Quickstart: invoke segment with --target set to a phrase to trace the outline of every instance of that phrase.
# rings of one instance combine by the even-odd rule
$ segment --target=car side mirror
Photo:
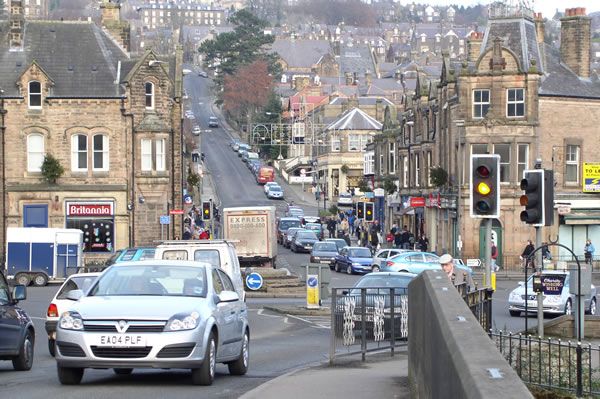
[[[15,301],[18,301],[25,300],[27,296],[26,292],[26,288],[25,285],[15,285],[12,292],[12,296]]]
[[[235,302],[239,300],[239,295],[234,291],[229,291],[225,290],[227,291],[223,291],[218,295],[219,301],[219,303],[224,302]]]
[[[75,289],[77,290],[72,290],[67,292],[66,297],[67,299],[75,301],[79,300],[83,295],[83,291],[79,289]]]
[[[519,281],[518,284],[519,286],[523,286],[524,285],[524,281]]]

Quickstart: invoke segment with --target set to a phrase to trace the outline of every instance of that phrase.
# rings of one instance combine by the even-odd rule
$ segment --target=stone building
[[[147,245],[160,238],[159,216],[182,206],[181,111],[182,70],[181,50],[175,57],[160,59],[150,50],[138,58],[131,58],[128,52],[128,35],[111,33],[126,33],[120,23],[118,6],[102,7],[102,27],[86,22],[27,21],[14,6],[10,22],[0,25],[0,111],[3,142],[0,149],[2,226],[0,239],[4,245],[6,228],[12,226],[78,228],[84,231],[86,261],[105,259],[117,249],[139,245]],[[44,158],[50,155],[57,159],[65,171],[55,182],[47,181],[42,173]],[[171,219],[170,237],[180,233],[182,223],[180,215]]]

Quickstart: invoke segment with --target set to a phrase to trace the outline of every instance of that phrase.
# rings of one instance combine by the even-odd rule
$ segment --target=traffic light
[[[370,202],[365,202],[365,211],[364,209],[365,216],[365,221],[370,222],[374,221],[374,203]]]
[[[202,219],[205,220],[210,220],[211,218],[211,202],[207,201],[204,201],[202,204]]]
[[[553,171],[540,169],[525,170],[519,187],[525,192],[520,198],[520,204],[526,208],[520,214],[521,221],[534,226],[549,226],[553,224],[553,202],[554,192]]]
[[[499,218],[500,204],[500,156],[496,154],[472,155],[471,160],[470,190],[470,216],[473,218]]]
[[[363,205],[366,203],[362,202],[357,202],[356,205],[356,214],[358,219],[364,219],[364,210],[365,206]]]

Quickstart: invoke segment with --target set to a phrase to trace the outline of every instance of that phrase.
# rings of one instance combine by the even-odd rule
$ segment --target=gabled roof
[[[330,52],[330,43],[325,40],[306,40],[276,39],[271,48],[272,52],[275,52],[287,63],[289,68],[309,68],[316,64],[322,56]]]
[[[358,108],[353,108],[353,109],[344,114],[336,121],[327,126],[326,130],[382,130],[382,123],[373,118]]]

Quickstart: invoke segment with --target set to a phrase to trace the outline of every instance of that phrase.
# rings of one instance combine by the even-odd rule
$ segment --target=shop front
[[[83,233],[83,252],[90,254],[106,254],[114,252],[115,248],[115,222],[114,201],[68,201],[66,204],[66,228],[80,229]]]

